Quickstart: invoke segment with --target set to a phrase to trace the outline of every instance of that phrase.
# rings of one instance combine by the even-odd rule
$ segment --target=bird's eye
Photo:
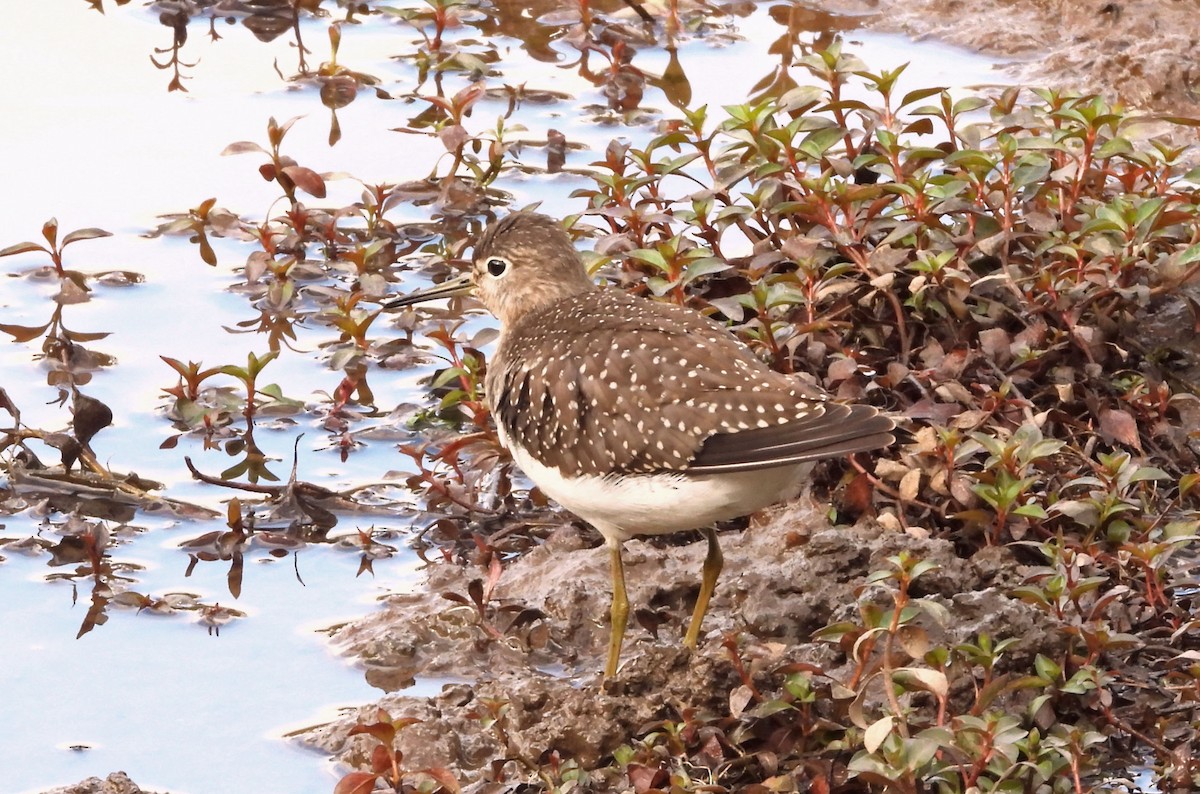
[[[506,273],[509,267],[509,262],[504,258],[489,258],[486,264],[486,268],[489,274],[494,277],[501,277]]]

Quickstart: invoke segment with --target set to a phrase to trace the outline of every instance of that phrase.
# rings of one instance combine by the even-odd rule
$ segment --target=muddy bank
[[[41,794],[156,794],[154,792],[141,788],[135,783],[123,772],[114,772],[103,779],[92,777],[72,785],[46,790]]]
[[[1015,59],[1014,71],[1017,83],[1052,86],[1102,94],[1131,106],[1169,113],[1196,114],[1200,109],[1200,99],[1192,85],[1199,76],[1194,57],[1200,31],[1194,3],[1177,0],[925,0],[900,3],[887,0],[841,0],[825,8],[864,17],[864,25],[876,30],[901,33],[917,39],[933,38],[1002,59]]]
[[[605,686],[598,675],[606,652],[609,587],[609,554],[588,531],[565,525],[547,543],[506,566],[484,611],[446,599],[444,593],[466,593],[483,572],[453,565],[433,566],[425,591],[392,597],[383,609],[342,629],[334,638],[367,665],[368,677],[380,687],[397,688],[416,677],[454,678],[436,698],[415,698],[394,691],[377,703],[392,715],[421,720],[402,731],[398,742],[408,768],[448,767],[462,784],[480,792],[508,790],[497,781],[519,782],[553,754],[593,770],[589,782],[600,790],[622,790],[632,784],[605,759],[647,726],[691,712],[726,713],[742,691],[740,664],[764,691],[783,680],[778,671],[798,665],[819,669],[835,680],[852,676],[847,657],[836,643],[811,641],[813,632],[839,620],[858,621],[858,599],[888,603],[887,590],[866,585],[868,574],[888,567],[887,558],[905,550],[940,567],[921,582],[922,593],[941,603],[954,617],[951,626],[928,622],[929,641],[948,645],[981,634],[1022,637],[1009,660],[1016,670],[1031,665],[1034,653],[1052,653],[1064,639],[1041,613],[1002,594],[1019,578],[1019,568],[1004,549],[987,549],[968,561],[957,557],[951,544],[865,522],[853,528],[830,528],[816,504],[803,498],[746,530],[720,533],[726,567],[706,620],[699,650],[691,654],[679,643],[696,593],[706,544],[634,540],[626,545],[626,573],[632,608],[642,612],[627,634],[619,676]],[[375,706],[299,737],[303,743],[336,756],[351,768],[367,767],[372,738],[347,735],[360,717],[369,722]],[[503,731],[486,717],[503,703]]]

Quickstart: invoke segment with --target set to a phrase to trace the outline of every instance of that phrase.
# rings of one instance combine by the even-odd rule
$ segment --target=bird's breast
[[[670,471],[643,473],[570,475],[555,467],[546,465],[517,441],[506,436],[501,428],[500,439],[523,472],[550,498],[592,525],[610,542],[621,542],[637,535],[665,534],[708,526],[716,522],[746,515],[795,494],[811,465],[786,466],[763,471],[704,474]]]

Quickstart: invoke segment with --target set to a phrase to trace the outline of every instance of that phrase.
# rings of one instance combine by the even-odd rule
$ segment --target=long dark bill
[[[467,294],[472,291],[473,285],[470,275],[468,274],[454,278],[442,283],[389,301],[383,304],[384,309],[393,309],[433,300]]]

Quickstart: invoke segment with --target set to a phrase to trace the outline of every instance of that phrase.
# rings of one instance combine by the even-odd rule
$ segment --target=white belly
[[[649,475],[567,478],[557,469],[540,464],[521,448],[509,445],[502,436],[516,463],[542,491],[561,505],[593,525],[611,543],[618,543],[637,535],[670,533],[703,527],[719,521],[746,515],[795,494],[812,464],[801,464],[757,471],[693,475],[666,473]]]

